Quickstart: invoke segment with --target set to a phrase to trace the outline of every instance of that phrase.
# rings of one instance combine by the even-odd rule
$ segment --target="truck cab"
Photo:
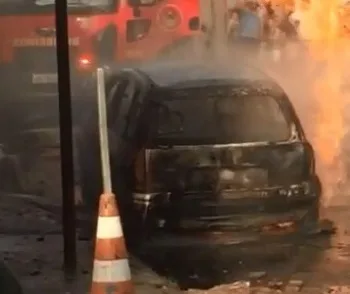
[[[198,1],[191,1],[183,4],[178,0],[149,1],[115,0],[100,1],[96,0],[82,1],[68,0],[69,38],[73,92],[79,92],[81,87],[87,84],[86,77],[91,76],[91,70],[95,70],[97,65],[104,65],[109,66],[115,63],[123,63],[138,62],[155,57],[161,52],[166,51],[175,44],[192,35],[198,28]],[[56,85],[57,79],[56,66],[54,0],[18,1],[0,0],[0,36],[2,43],[0,53],[0,70],[5,78],[2,83],[10,88],[21,83],[21,91],[26,97],[34,95],[56,95]]]
[[[188,55],[189,51],[193,49],[193,44],[196,36],[200,34],[199,28],[200,0],[185,1],[179,0],[128,0],[133,10],[133,18],[127,21],[126,29],[125,50],[121,47],[121,52],[125,54],[121,59],[130,60],[147,60],[162,57],[170,58],[173,57],[182,57]]]
[[[129,0],[68,0],[68,22],[70,55],[71,85],[74,107],[75,117],[79,117],[84,106],[91,94],[95,92],[95,82],[94,73],[98,65],[107,68],[118,66],[122,64],[139,63],[166,54],[192,36],[197,34],[198,22],[198,1],[164,0],[141,1]],[[11,115],[16,117],[20,120],[30,121],[30,126],[34,120],[37,127],[57,126],[58,122],[57,97],[57,73],[55,11],[55,1],[51,0],[16,1],[0,0],[0,73],[2,78],[0,84],[3,108],[14,109]]]

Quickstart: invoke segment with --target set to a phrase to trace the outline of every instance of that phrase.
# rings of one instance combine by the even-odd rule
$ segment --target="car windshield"
[[[44,13],[54,12],[55,0],[0,0],[0,14],[5,15],[29,13],[29,14]],[[68,9],[70,13],[75,12],[80,13],[89,11],[92,12],[108,11],[116,8],[116,3],[120,0],[67,0]]]
[[[184,99],[172,99],[165,102],[170,111],[175,114],[175,119],[171,120],[167,119],[160,119],[157,135],[155,140],[155,144],[177,144],[184,145],[198,142],[198,144],[222,144],[237,143],[260,142],[276,142],[288,140],[291,136],[291,127],[282,110],[279,104],[275,98],[268,96],[256,97],[258,96],[248,96],[244,97],[215,98],[197,99],[192,99],[187,97]],[[181,128],[176,127],[178,131],[171,132],[167,132],[169,122],[177,125],[181,120]]]

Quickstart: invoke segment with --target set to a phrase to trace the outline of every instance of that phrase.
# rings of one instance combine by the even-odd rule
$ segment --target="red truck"
[[[79,93],[81,88],[91,83],[91,72],[98,66],[120,64],[147,60],[170,52],[198,32],[199,22],[199,0],[188,1],[178,0],[68,0],[69,26],[69,38],[71,66],[72,91]],[[56,81],[57,83],[55,41],[54,0],[0,0],[0,64],[1,82],[8,91],[14,88],[26,97],[50,94],[56,96]]]
[[[71,68],[71,78],[73,102],[73,111],[80,115],[82,106],[86,104],[88,94],[95,93],[94,73],[97,66],[120,67],[126,64],[148,60],[171,53],[173,48],[181,47],[189,39],[199,33],[199,0],[67,0],[68,7],[69,37]],[[13,109],[10,115],[8,111],[4,114],[16,117],[14,124],[19,120],[30,120],[29,125],[34,125],[40,128],[47,125],[57,126],[58,118],[57,108],[56,35],[54,12],[55,0],[0,0],[0,90],[2,109]],[[16,102],[16,108],[12,105]]]

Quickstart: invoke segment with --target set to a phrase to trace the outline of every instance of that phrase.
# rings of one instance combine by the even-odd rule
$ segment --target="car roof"
[[[230,65],[226,64],[208,63],[207,64],[196,62],[191,63],[187,62],[182,62],[171,61],[167,62],[156,62],[138,67],[137,69],[149,77],[156,86],[167,88],[179,88],[198,85],[202,85],[206,83],[211,84],[214,80],[216,82],[223,81],[226,85],[228,80],[233,81],[243,81],[250,82],[263,81],[275,84],[274,83],[273,79],[258,68],[241,62]]]

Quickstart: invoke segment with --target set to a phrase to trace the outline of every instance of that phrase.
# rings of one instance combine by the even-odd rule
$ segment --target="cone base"
[[[91,289],[91,294],[134,294],[134,288],[131,281],[124,281],[126,282],[106,283],[93,283]]]

